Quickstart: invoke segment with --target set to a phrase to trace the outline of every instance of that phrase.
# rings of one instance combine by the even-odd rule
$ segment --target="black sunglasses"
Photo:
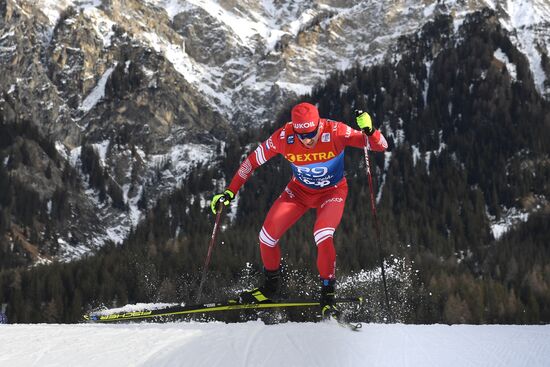
[[[308,139],[312,139],[317,135],[318,131],[318,125],[317,127],[314,131],[307,133],[299,134],[301,133],[296,133],[301,140]]]

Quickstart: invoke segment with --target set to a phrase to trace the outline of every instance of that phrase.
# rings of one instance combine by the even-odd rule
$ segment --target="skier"
[[[335,269],[336,254],[333,241],[333,235],[339,224],[343,213],[348,190],[346,179],[344,175],[344,150],[346,146],[364,148],[367,137],[373,151],[384,151],[387,147],[386,140],[379,130],[374,128],[369,113],[363,112],[357,116],[356,121],[363,132],[353,129],[343,123],[319,117],[318,109],[310,103],[299,103],[291,109],[291,121],[276,131],[241,163],[228,188],[222,193],[215,194],[211,202],[211,209],[215,215],[220,201],[225,205],[229,205],[242,185],[250,178],[254,170],[278,154],[283,155],[290,163],[293,173],[291,180],[270,209],[259,234],[260,249],[264,270],[264,285],[240,294],[241,301],[252,303],[265,302],[275,299],[279,293],[281,272],[280,268],[281,258],[279,240],[283,235],[307,210],[315,208],[317,212],[313,233],[317,249],[317,266],[321,281],[321,297],[320,301],[323,318],[338,312],[334,303],[336,284]]]

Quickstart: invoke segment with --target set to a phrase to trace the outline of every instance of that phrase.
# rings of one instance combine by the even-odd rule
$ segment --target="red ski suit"
[[[346,146],[362,148],[366,145],[366,135],[340,122],[324,119],[319,122],[319,136],[315,146],[307,148],[294,133],[292,123],[287,123],[273,134],[243,161],[228,187],[234,194],[249,179],[254,170],[278,154],[283,155],[290,163],[294,174],[291,180],[269,211],[259,235],[261,254],[264,267],[268,270],[277,270],[280,266],[280,253],[279,240],[288,229],[309,209],[314,208],[318,211],[313,232],[318,251],[317,265],[321,279],[330,279],[335,277],[335,265],[336,255],[333,240],[333,235],[341,220],[348,191],[347,183],[344,174],[344,150]],[[387,141],[378,129],[368,138],[371,150],[384,151],[387,147]]]

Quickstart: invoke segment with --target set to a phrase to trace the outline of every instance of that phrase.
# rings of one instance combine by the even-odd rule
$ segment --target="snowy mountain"
[[[71,259],[79,257],[109,240],[120,243],[143,216],[146,206],[181,183],[193,165],[214,160],[214,151],[222,146],[226,134],[272,120],[292,100],[310,91],[336,71],[343,71],[356,64],[365,66],[398,61],[400,52],[396,45],[401,36],[415,33],[439,14],[452,14],[457,32],[466,15],[485,7],[493,8],[517,48],[527,56],[538,91],[547,98],[550,94],[549,30],[550,4],[543,0],[430,1],[315,1],[301,0],[284,2],[266,1],[162,0],[63,0],[6,0],[0,3],[0,65],[5,74],[0,81],[0,109],[9,121],[32,120],[42,132],[57,142],[57,153],[78,172],[83,183],[82,192],[70,195],[71,217],[53,235],[53,258]],[[92,183],[92,173],[83,171],[82,151],[85,144],[95,149],[108,193]],[[51,184],[43,183],[34,187],[47,204],[55,192]],[[30,177],[20,169],[15,174],[27,183]],[[61,180],[61,173],[54,170],[53,175]]]
[[[44,0],[27,2],[20,0],[21,8],[35,6],[30,16],[46,15],[49,22],[43,25],[46,32],[52,32],[65,10],[72,7],[82,12],[82,21],[91,32],[90,36],[107,48],[115,46],[117,41],[113,25],[131,31],[131,39],[161,54],[208,102],[209,106],[223,114],[230,122],[247,125],[254,121],[269,121],[289,97],[309,93],[314,85],[325,79],[331,72],[348,69],[352,64],[368,65],[377,63],[387,56],[386,51],[400,36],[415,32],[438,14],[453,14],[457,28],[467,14],[486,7],[499,11],[501,22],[511,33],[518,47],[528,56],[539,90],[547,96],[550,91],[545,83],[547,77],[544,70],[549,51],[549,34],[550,5],[543,0],[529,1],[422,1],[369,2],[353,1],[293,1],[281,3],[265,1],[227,2],[210,1],[156,0],[118,2],[114,1],[54,1]],[[112,65],[107,62],[103,75],[91,72],[84,78],[95,80],[100,87],[102,78],[106,78]],[[79,107],[89,111],[97,100],[92,98]],[[77,24],[70,20],[71,29],[75,29]],[[83,92],[92,87],[90,82]]]
[[[498,366],[529,367],[546,367],[550,356],[550,326],[462,325],[399,325],[365,324],[360,332],[352,332],[331,323],[292,323],[268,326],[258,321],[237,324],[209,323],[132,324],[120,325],[0,325],[0,361],[6,366],[118,366],[243,366],[313,366],[317,367],[350,366],[401,366],[494,367]]]

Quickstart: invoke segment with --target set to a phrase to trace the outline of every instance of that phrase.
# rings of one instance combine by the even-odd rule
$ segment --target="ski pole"
[[[389,300],[386,276],[385,271],[383,249],[382,251],[380,228],[378,219],[377,214],[376,207],[372,177],[370,166],[370,162],[369,155],[370,145],[369,140],[367,135],[365,134],[366,143],[364,147],[364,153],[366,168],[366,173],[367,175],[370,193],[371,208],[374,220],[377,237],[377,242],[379,253],[379,259],[381,270],[385,299],[386,306],[390,322],[394,322],[393,314],[392,313]],[[361,111],[357,111],[357,115],[363,112]]]
[[[219,201],[217,214],[211,238],[209,245],[207,254],[204,265],[197,295],[197,303],[200,303],[201,298],[202,294],[202,290],[206,279],[207,270],[209,265],[218,230],[219,230],[219,225],[222,212],[224,206],[223,203],[226,200],[222,196]]]

